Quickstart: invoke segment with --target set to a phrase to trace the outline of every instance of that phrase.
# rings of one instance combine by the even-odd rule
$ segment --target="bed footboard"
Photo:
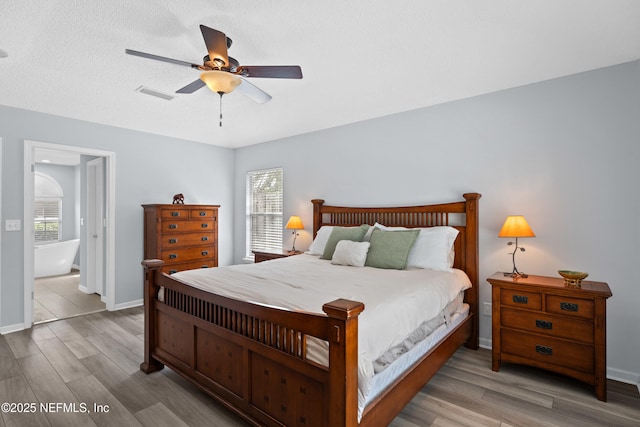
[[[324,315],[283,310],[235,300],[196,289],[161,272],[162,260],[145,260],[144,300],[145,328],[144,360],[140,367],[146,374],[161,369],[166,365],[193,382],[210,395],[254,425],[285,426],[357,426],[358,348],[358,315],[365,308],[362,303],[346,300],[337,300],[323,305]],[[315,337],[329,343],[329,366],[324,366],[307,359],[307,337]]]

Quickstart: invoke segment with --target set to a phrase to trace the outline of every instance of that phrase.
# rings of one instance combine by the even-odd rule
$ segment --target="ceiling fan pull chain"
[[[219,126],[222,127],[222,98],[224,94],[224,92],[218,92],[218,93],[220,96],[220,103],[219,107],[220,115],[220,119]]]

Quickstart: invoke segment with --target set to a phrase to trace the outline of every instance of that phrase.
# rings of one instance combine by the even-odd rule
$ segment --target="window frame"
[[[283,247],[283,212],[284,174],[282,167],[263,169],[246,172],[246,217],[245,221],[246,229],[245,260],[253,260],[254,256],[252,251],[275,252],[281,252]],[[268,183],[260,183],[255,181],[268,179],[272,177],[279,181],[279,188],[274,191],[262,191],[264,211],[255,210],[257,202],[256,196],[260,194],[256,190],[256,185],[268,185]],[[259,227],[258,222],[262,222],[265,229],[262,241],[256,244],[255,228]],[[273,200],[274,194],[277,200]],[[266,200],[269,196],[272,200]]]
[[[62,203],[63,201],[61,197],[43,197],[34,199],[33,225],[34,229],[34,241],[36,245],[42,245],[52,243],[56,243],[62,241]],[[44,213],[41,219],[38,213],[39,205],[45,203],[49,204],[54,202],[57,206],[57,217],[53,216],[48,218],[46,212],[47,213],[54,211],[48,208],[43,209]],[[47,237],[50,232],[47,229],[49,224],[57,224],[57,238],[40,239],[39,236]],[[44,229],[41,233],[37,230],[38,226],[44,224]]]

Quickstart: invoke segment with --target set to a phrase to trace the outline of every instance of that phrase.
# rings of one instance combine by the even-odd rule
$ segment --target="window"
[[[36,244],[61,241],[62,239],[62,203],[63,191],[61,186],[55,179],[50,176],[40,172],[35,172],[34,177],[34,238]]]
[[[34,237],[36,243],[53,242],[61,240],[61,209],[62,199],[41,199],[35,200],[34,219]]]
[[[252,251],[282,251],[283,221],[282,217],[283,205],[283,168],[265,170],[253,171],[248,173],[246,182],[247,188],[246,192],[247,202],[247,217],[246,222],[247,234],[246,257],[253,257]]]

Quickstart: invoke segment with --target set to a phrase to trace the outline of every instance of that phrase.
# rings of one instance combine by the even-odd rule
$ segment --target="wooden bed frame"
[[[144,360],[140,369],[148,374],[167,365],[253,425],[342,427],[387,425],[463,343],[471,349],[478,349],[478,205],[480,193],[463,194],[465,201],[423,206],[375,208],[361,208],[326,206],[323,200],[313,200],[314,217],[313,228],[314,236],[322,225],[340,225],[344,226],[379,223],[391,226],[420,227],[450,225],[461,230],[455,244],[455,267],[465,270],[474,286],[466,292],[465,300],[470,306],[470,315],[435,347],[366,407],[359,422],[357,413],[358,393],[358,316],[365,308],[363,303],[341,299],[324,304],[322,314],[288,311],[232,299],[200,290],[161,272],[162,260],[145,260],[144,300],[145,329]],[[306,359],[306,336],[316,337],[329,342],[329,366],[325,367]],[[164,295],[159,299],[159,291],[162,286]]]

